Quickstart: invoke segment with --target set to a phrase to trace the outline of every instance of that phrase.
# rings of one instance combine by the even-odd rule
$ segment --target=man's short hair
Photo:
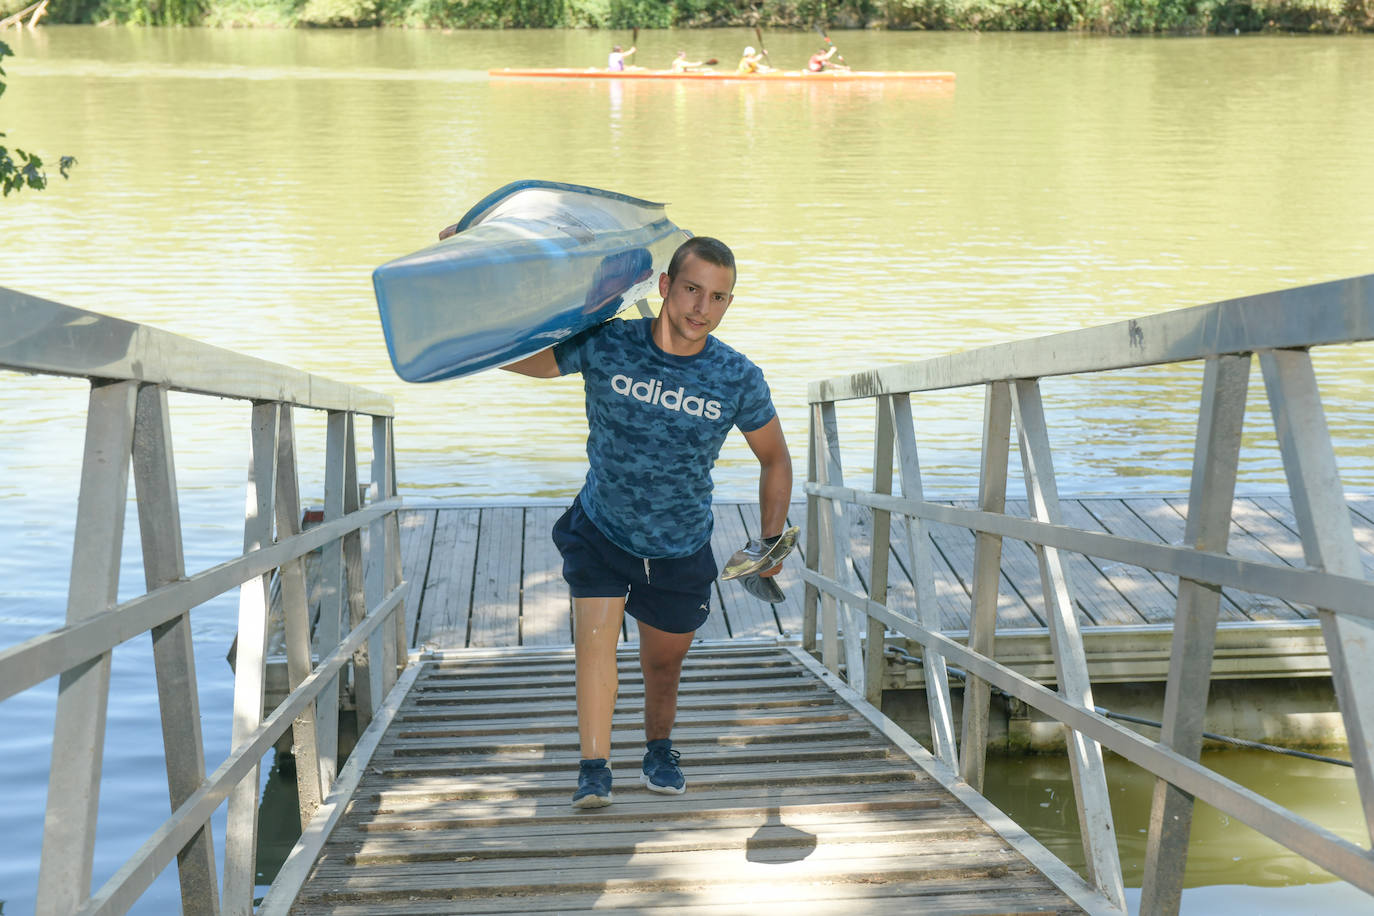
[[[716,266],[728,268],[732,271],[732,275],[737,276],[734,254],[729,247],[719,240],[712,237],[694,236],[683,243],[674,253],[667,268],[667,275],[671,281],[677,274],[684,259],[690,254]]]

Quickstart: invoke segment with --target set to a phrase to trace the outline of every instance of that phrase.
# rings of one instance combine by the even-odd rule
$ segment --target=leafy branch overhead
[[[5,133],[0,131],[0,191],[4,196],[27,187],[38,191],[47,186],[47,176],[45,172],[43,159],[38,155],[16,147],[12,150],[4,144]],[[71,156],[61,156],[58,161],[58,170],[62,178],[66,179],[72,167],[76,165],[76,159]],[[7,44],[0,42],[0,61],[13,53]],[[0,66],[0,97],[7,87],[4,80],[5,70]]]

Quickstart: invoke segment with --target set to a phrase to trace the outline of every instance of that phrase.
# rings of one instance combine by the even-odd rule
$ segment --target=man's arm
[[[759,429],[744,434],[746,441],[760,463],[759,495],[761,514],[761,537],[776,537],[784,531],[792,490],[792,463],[779,418],[775,415],[769,422]],[[771,569],[761,572],[762,576],[774,575],[782,568],[779,564]]]
[[[555,378],[561,375],[552,346],[523,359],[505,365],[499,368],[526,376],[538,378]]]

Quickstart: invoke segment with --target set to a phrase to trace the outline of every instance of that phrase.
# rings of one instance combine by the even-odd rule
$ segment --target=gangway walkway
[[[620,691],[613,736],[614,804],[582,812],[569,806],[578,752],[570,650],[457,650],[427,658],[290,912],[304,914],[531,913],[615,909],[708,913],[1073,913],[1105,909],[1105,902],[1019,828],[964,786],[946,787],[954,776],[799,649],[759,643],[752,646],[709,644],[695,648],[686,662],[675,742],[690,782],[683,796],[654,795],[640,786],[642,683],[633,653],[620,656]]]

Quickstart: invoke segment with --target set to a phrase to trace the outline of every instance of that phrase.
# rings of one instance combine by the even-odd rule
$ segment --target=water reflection
[[[487,67],[600,65],[605,34],[527,30],[444,34],[406,30],[154,30],[60,27],[10,33],[5,131],[45,155],[76,154],[80,168],[45,192],[6,198],[0,210],[0,284],[384,391],[397,399],[398,476],[406,498],[570,495],[581,482],[585,431],[579,383],[530,381],[494,372],[453,383],[408,387],[391,374],[369,284],[372,267],[425,244],[489,191],[518,178],[542,178],[602,186],[668,204],[678,225],[728,240],[740,256],[740,287],[720,335],[764,366],[796,457],[804,455],[807,382],[861,369],[1368,271],[1374,227],[1374,59],[1364,38],[1116,39],[1081,36],[855,32],[840,39],[849,61],[869,69],[954,69],[955,86],[494,83]],[[82,383],[0,373],[0,507],[9,531],[0,558],[0,646],[44,630],[63,616],[87,391]],[[1201,381],[1198,366],[1180,366],[1044,381],[1051,440],[1063,492],[1176,493],[1186,489]],[[247,405],[174,397],[172,418],[190,572],[238,552],[248,440]],[[968,496],[975,482],[982,407],[978,392],[941,392],[915,403],[928,494]],[[1316,361],[1346,486],[1372,488],[1369,346],[1318,351]],[[23,912],[42,818],[43,747],[10,758],[3,775],[21,802],[3,816],[0,879],[13,909]],[[200,697],[221,744],[228,740],[224,651],[234,626],[232,603],[198,612],[198,670],[215,674]],[[111,747],[105,770],[136,788],[101,800],[128,826],[166,797],[154,768]],[[1240,487],[1249,490],[1282,485],[1259,383],[1252,385]],[[746,29],[681,34],[641,32],[644,59],[668,59],[682,45],[728,61],[753,37]],[[870,470],[871,405],[840,409],[846,475],[861,483]],[[757,463],[736,437],[717,466],[718,493],[752,499]],[[6,736],[45,735],[52,719],[47,693],[0,706]],[[300,415],[302,490],[308,501],[323,491],[321,421]],[[772,57],[805,61],[814,35],[770,35]],[[141,715],[154,700],[147,666],[124,701]],[[133,588],[142,580],[132,542],[122,580]],[[176,905],[161,878],[148,912]],[[155,728],[127,739],[132,749],[157,740]],[[119,866],[116,858],[97,862],[98,880]],[[1265,881],[1289,866],[1262,867]]]
[[[1324,886],[1335,878],[1296,854],[1204,803],[1196,804],[1185,881],[1186,889],[1242,883],[1257,886],[1316,884],[1292,907],[1279,898],[1265,898],[1264,913],[1313,912],[1314,901],[1327,900],[1331,912],[1348,911],[1338,903],[1360,901],[1356,906],[1368,906],[1368,897],[1341,882]],[[1203,753],[1201,763],[1224,776],[1287,807],[1349,841],[1368,847],[1368,839],[1352,769],[1260,751],[1227,750]],[[1067,756],[1046,755],[1026,757],[989,757],[984,794],[1061,859],[1083,874],[1084,860]],[[1125,885],[1137,889],[1141,886],[1154,779],[1143,770],[1111,753],[1104,755]],[[1185,891],[1184,912],[1205,913],[1210,896]],[[1132,897],[1138,906],[1138,890]]]

